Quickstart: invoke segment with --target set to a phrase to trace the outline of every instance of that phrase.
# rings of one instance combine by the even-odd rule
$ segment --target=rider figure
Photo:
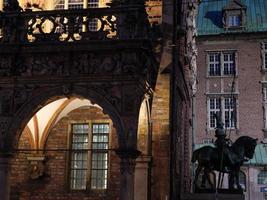
[[[217,137],[216,142],[215,140],[215,145],[218,149],[219,155],[219,157],[222,161],[222,166],[226,165],[224,164],[225,162],[223,161],[229,161],[231,165],[233,163],[230,151],[229,139],[226,139],[226,133],[224,129],[224,124],[221,119],[217,114],[214,114],[214,115],[216,119],[216,124],[215,137]],[[229,169],[225,168],[226,171]]]

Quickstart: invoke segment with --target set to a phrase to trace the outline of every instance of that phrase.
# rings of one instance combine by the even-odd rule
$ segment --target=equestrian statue
[[[217,138],[215,142],[215,147],[209,146],[205,146],[198,149],[193,152],[192,159],[192,163],[198,162],[197,168],[195,174],[194,180],[194,184],[195,188],[199,188],[198,184],[198,179],[200,174],[203,169],[204,173],[202,182],[203,184],[207,180],[213,190],[216,188],[216,182],[212,181],[210,174],[214,171],[218,171],[220,174],[218,181],[218,187],[221,181],[221,173],[229,173],[229,189],[232,190],[234,189],[242,191],[242,187],[239,183],[239,176],[240,168],[243,164],[245,162],[253,158],[254,153],[257,143],[257,139],[254,139],[248,136],[242,136],[237,139],[232,145],[230,140],[226,138],[226,133],[224,129],[224,125],[220,117],[215,113],[216,122],[216,126],[215,135]]]

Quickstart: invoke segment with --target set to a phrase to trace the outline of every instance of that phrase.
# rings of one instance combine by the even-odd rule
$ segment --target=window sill
[[[215,76],[207,75],[206,78],[211,78],[209,79],[218,78],[233,78],[235,76],[236,78],[239,76],[236,75],[237,76],[234,75],[220,75],[222,76],[218,75]],[[266,71],[267,73],[267,68]]]

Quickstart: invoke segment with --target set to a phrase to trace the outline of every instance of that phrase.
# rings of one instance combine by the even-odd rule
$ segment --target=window
[[[265,70],[267,70],[267,42],[263,42],[265,43],[262,43],[262,61],[263,65],[262,66],[264,67],[261,67]]]
[[[215,113],[220,114],[221,112],[222,116],[222,120],[225,125],[226,128],[236,128],[236,98],[224,97],[213,97],[208,99],[208,124],[210,129],[216,128],[216,120],[214,115]]]
[[[211,138],[204,138],[203,140],[203,144],[213,144],[213,139]]]
[[[77,190],[81,190],[86,189],[86,180],[88,168],[88,155],[87,149],[89,148],[88,145],[89,144],[88,137],[89,126],[86,124],[74,124],[76,125],[72,125],[72,140],[71,171],[70,175],[71,179],[71,189]]]
[[[108,163],[108,159],[109,129],[109,125],[107,124],[93,124],[93,129],[92,133],[93,137],[92,144],[92,164],[91,169],[92,167],[91,184],[91,188],[94,189],[107,189],[107,183]]]
[[[209,76],[216,76],[227,75],[225,76],[231,75],[235,75],[236,70],[235,57],[235,52],[213,52],[208,54],[208,72]]]
[[[60,0],[56,3],[55,8],[56,10],[67,9],[79,9],[86,8],[84,5],[85,0]],[[88,29],[93,32],[97,31],[98,27],[98,19],[90,19],[89,23],[88,24]],[[99,7],[99,0],[88,0],[88,3],[87,8],[96,8]],[[82,27],[79,29],[82,30]]]
[[[233,30],[237,29],[239,30],[243,28],[244,28],[246,19],[246,13],[247,7],[246,5],[241,3],[241,1],[229,1],[229,3],[224,7],[222,11],[223,21],[224,28],[227,30],[230,29],[230,31]]]
[[[107,189],[108,159],[109,135],[109,124],[93,123],[91,130],[89,124],[72,124],[71,130],[72,134],[71,149],[72,149],[70,159],[70,188],[73,190],[84,190],[88,189],[87,183],[90,183],[90,189],[94,189],[101,190]],[[91,148],[91,152],[87,150]]]
[[[241,19],[239,15],[232,15],[228,16],[228,26],[231,27],[240,27],[241,25]]]
[[[263,87],[263,100],[264,114],[264,122],[265,120],[264,127],[266,130],[267,126],[267,87]]]
[[[267,184],[267,170],[265,170],[261,171],[258,175],[258,184],[261,184],[259,185],[263,184]]]
[[[85,8],[84,5],[85,0],[58,0],[60,1],[55,1],[56,3],[55,8],[56,10],[65,9],[80,9]],[[99,0],[88,0],[88,6],[86,7],[90,8],[94,8],[99,7]]]

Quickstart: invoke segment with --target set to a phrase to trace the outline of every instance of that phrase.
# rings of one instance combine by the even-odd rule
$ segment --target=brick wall
[[[30,155],[30,152],[18,152],[12,162],[11,179],[12,184],[11,191],[11,200],[57,200],[94,200],[103,199],[116,200],[119,192],[119,158],[116,156],[114,151],[110,151],[109,182],[107,193],[98,193],[91,191],[83,192],[73,191],[69,191],[68,180],[68,160],[69,156],[67,151],[47,151],[50,149],[68,149],[68,130],[70,122],[82,122],[90,120],[109,120],[108,116],[103,114],[101,109],[93,107],[83,107],[85,108],[80,108],[73,111],[59,121],[51,131],[47,140],[45,148],[46,164],[45,176],[38,180],[30,180],[28,171],[29,163],[26,157]],[[29,149],[30,147],[29,133],[23,132],[19,142],[19,149]],[[110,137],[110,148],[117,148],[117,138],[115,129],[113,127]]]
[[[233,78],[223,78],[223,80],[216,78],[206,79],[207,70],[206,57],[206,50],[221,50],[234,49],[237,53],[237,67],[236,90],[238,94],[238,122],[239,126],[238,131],[231,131],[231,138],[233,141],[244,134],[262,140],[264,136],[262,129],[263,129],[263,121],[262,94],[262,86],[260,82],[262,80],[261,65],[261,55],[260,40],[245,38],[240,40],[236,39],[232,40],[231,39],[223,41],[220,37],[216,40],[199,40],[198,45],[199,50],[198,61],[198,82],[197,107],[196,115],[197,121],[197,143],[201,143],[203,138],[214,138],[214,131],[207,131],[207,114],[206,93],[211,92],[213,93],[222,88],[226,91],[230,89],[225,87],[230,87],[232,82]]]
[[[170,184],[169,175],[169,144],[170,146],[169,135],[170,132],[169,127],[169,74],[160,74],[158,78],[158,82],[156,88],[153,100],[152,112],[153,130],[153,142],[152,146],[153,150],[153,158],[152,185],[152,200],[165,200],[169,193],[169,182]]]

